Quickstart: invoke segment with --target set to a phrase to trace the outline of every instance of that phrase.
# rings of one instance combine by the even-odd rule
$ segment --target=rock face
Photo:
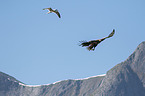
[[[99,88],[94,91],[94,96],[145,96],[145,42],[142,42],[133,53],[127,60],[115,66],[115,67],[108,71],[106,75],[102,81],[102,82],[99,87]]]
[[[145,96],[145,42],[142,42],[133,53],[131,56],[129,56],[127,60],[117,65],[108,71],[106,75],[92,77],[80,80],[66,80],[58,82],[48,85],[32,86],[26,85],[12,77],[4,73],[0,72],[0,96]]]

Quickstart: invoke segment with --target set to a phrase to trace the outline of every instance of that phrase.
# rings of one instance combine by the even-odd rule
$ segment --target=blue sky
[[[27,84],[32,85],[47,84],[62,80],[71,79],[78,79],[101,74],[105,74],[106,72],[117,64],[127,59],[127,58],[136,48],[142,41],[145,41],[145,11],[144,13],[145,5],[144,7],[145,1],[143,0],[89,0],[10,0],[1,0],[0,3],[0,63],[0,71],[6,73]],[[82,47],[78,46],[79,41],[84,40],[92,40],[101,38],[109,35],[114,28],[116,31],[115,35],[111,38],[107,39],[101,43],[96,47],[95,51],[89,51]],[[46,14],[47,10],[41,10],[48,7],[57,8],[60,13],[62,17],[60,20],[56,14]]]

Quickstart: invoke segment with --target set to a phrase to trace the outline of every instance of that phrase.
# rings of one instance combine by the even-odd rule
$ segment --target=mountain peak
[[[102,82],[97,90],[95,91],[94,96],[145,96],[145,76],[144,78],[145,72],[145,42],[142,42],[136,49],[128,58],[128,59],[123,62],[122,62],[114,67],[108,71],[105,77],[102,81]],[[119,94],[121,95],[118,95]]]

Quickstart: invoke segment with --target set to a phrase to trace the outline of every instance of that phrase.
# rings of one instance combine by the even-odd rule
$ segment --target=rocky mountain
[[[132,54],[123,62],[122,62],[111,69],[104,75],[96,76],[88,78],[75,80],[66,80],[47,85],[34,86],[26,85],[12,77],[4,73],[0,72],[0,96],[145,96],[145,42],[142,42]]]

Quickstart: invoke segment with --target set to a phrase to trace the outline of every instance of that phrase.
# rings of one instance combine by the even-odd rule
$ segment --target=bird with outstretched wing
[[[113,31],[109,34],[110,35],[106,37],[101,39],[88,41],[89,42],[85,41],[80,41],[81,43],[79,46],[85,47],[83,46],[89,46],[87,48],[89,51],[92,50],[94,51],[96,46],[101,42],[107,38],[109,38],[113,36],[115,32],[115,29],[113,29]]]
[[[57,15],[60,19],[61,17],[61,16],[57,9],[47,8],[42,9],[44,10],[48,10],[50,12],[47,12],[47,14],[52,13],[58,14]]]

